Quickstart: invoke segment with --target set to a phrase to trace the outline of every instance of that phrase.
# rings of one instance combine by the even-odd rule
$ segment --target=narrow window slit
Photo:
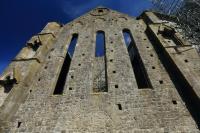
[[[36,52],[40,46],[42,44],[40,43],[42,42],[35,40],[33,46],[32,44],[32,49]]]
[[[53,94],[55,95],[59,95],[63,94],[63,92],[65,84],[67,77],[68,72],[70,67],[72,56],[73,58],[73,55],[75,48],[78,38],[78,34],[73,34],[72,37],[71,42],[70,42],[68,50],[66,56],[64,60],[63,65],[60,72],[57,82],[55,89]]]
[[[163,80],[159,80],[159,83],[162,84],[163,84]]]
[[[17,127],[17,128],[21,128],[20,127],[22,123],[23,122],[18,122]]]
[[[105,54],[105,35],[103,31],[98,31],[96,35],[96,42],[95,53],[95,57],[103,57]]]
[[[184,60],[186,64],[188,61],[187,59]]]
[[[39,40],[34,40],[36,41],[30,42],[27,43],[27,47],[33,51],[36,52],[42,44],[41,43]]]
[[[130,59],[132,64],[132,66],[135,76],[137,84],[139,89],[148,88],[152,88],[152,86],[148,76],[145,68],[141,58],[138,52],[138,50],[135,43],[130,31],[131,30],[125,29],[123,31],[124,40],[128,50]]]
[[[177,103],[177,101],[176,100],[172,100],[172,103],[176,105]]]
[[[121,104],[117,104],[119,110],[122,110],[122,108]]]
[[[98,12],[101,13],[104,11],[101,9],[99,9]]]
[[[105,37],[105,33],[102,31],[98,31],[96,35],[96,40],[95,55],[94,66],[94,70],[93,87],[93,91],[96,92],[108,92],[107,83],[107,71],[106,56],[106,52],[105,48],[106,50]]]
[[[14,86],[14,85],[18,83],[16,77],[15,79],[13,75],[9,75],[5,76],[1,81],[0,79],[0,86],[4,87],[4,93],[9,93],[12,89]]]

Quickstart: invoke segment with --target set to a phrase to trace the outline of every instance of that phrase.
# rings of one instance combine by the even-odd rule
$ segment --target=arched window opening
[[[94,66],[94,70],[93,87],[93,91],[96,92],[108,92],[107,83],[107,68],[106,59],[106,55],[105,48],[106,50],[105,37],[105,33],[102,31],[98,31],[96,35],[96,40],[95,55]]]
[[[124,40],[128,50],[130,59],[131,61],[132,66],[135,76],[137,84],[139,89],[150,88],[152,88],[152,85],[151,84],[145,68],[137,48],[131,33],[129,29],[124,29],[123,32]]]
[[[78,38],[78,34],[73,34],[72,37],[71,41],[69,45],[68,50],[66,54],[66,56],[61,69],[57,82],[55,89],[53,94],[56,95],[61,95],[63,92],[65,84],[69,70],[71,62],[73,55],[77,42]]]
[[[105,33],[102,31],[98,31],[96,35],[96,42],[95,53],[95,57],[101,57],[105,55]]]

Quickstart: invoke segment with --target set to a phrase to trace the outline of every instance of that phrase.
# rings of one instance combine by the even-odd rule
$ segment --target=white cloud
[[[98,1],[94,0],[87,0],[87,2],[84,0],[82,1],[80,0],[78,4],[77,2],[79,1],[62,0],[61,5],[62,11],[71,18],[75,18],[81,15],[86,12],[92,8],[97,6],[99,3]]]

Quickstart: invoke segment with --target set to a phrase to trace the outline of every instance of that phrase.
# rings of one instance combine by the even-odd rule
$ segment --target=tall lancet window
[[[152,88],[152,85],[151,84],[145,68],[137,48],[131,33],[130,30],[126,29],[124,29],[123,32],[124,40],[126,44],[129,54],[129,55],[131,62],[132,66],[135,76],[137,84],[139,89],[148,88]]]
[[[69,70],[71,62],[73,55],[77,42],[78,38],[78,34],[73,34],[72,37],[71,41],[69,45],[68,50],[66,54],[65,59],[62,66],[57,82],[54,92],[54,95],[58,95],[63,93],[64,88],[67,77]]]
[[[107,73],[106,56],[106,51],[105,53],[106,49],[105,38],[105,33],[102,31],[98,31],[96,35],[96,40],[95,53],[94,70],[93,87],[93,91],[96,92],[106,92],[108,91],[107,84]]]

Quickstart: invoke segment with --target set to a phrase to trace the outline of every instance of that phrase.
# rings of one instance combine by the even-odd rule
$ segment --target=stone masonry
[[[139,18],[133,18],[129,16],[107,8],[99,7],[65,25],[62,25],[55,22],[48,23],[44,29],[38,34],[34,36],[28,41],[26,45],[12,61],[0,78],[0,132],[5,133],[76,133],[80,132],[119,133],[199,133],[200,123],[200,58],[196,50],[188,41],[183,39],[181,34],[176,31],[173,27],[169,26],[167,22],[160,19],[152,12],[145,11]],[[95,57],[96,39],[96,35],[99,31],[104,34],[104,54],[100,57]],[[68,48],[75,37],[77,40],[74,53],[70,55]],[[126,45],[126,38],[123,33],[129,34],[130,44]]]

